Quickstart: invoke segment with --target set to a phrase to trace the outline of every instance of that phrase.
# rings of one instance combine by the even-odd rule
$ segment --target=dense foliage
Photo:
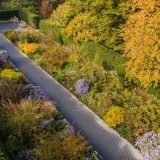
[[[159,141],[160,123],[160,88],[159,84],[160,70],[159,35],[159,12],[160,10],[159,1],[153,0],[148,0],[144,1],[138,0],[117,0],[93,0],[75,0],[57,1],[57,5],[53,10],[48,0],[44,0],[42,6],[41,10],[43,17],[49,19],[43,19],[40,23],[40,32],[36,32],[31,28],[26,28],[19,31],[7,31],[4,33],[7,38],[45,70],[49,73],[75,95],[105,121],[105,123],[117,131],[125,138],[140,150],[146,160],[159,160],[160,156],[156,146]],[[85,142],[77,135],[72,134],[66,137],[69,132],[75,133],[71,126],[65,133],[60,136],[63,141],[58,139],[59,133],[57,130],[61,132],[64,128],[60,125],[54,124],[52,129],[42,131],[39,127],[35,127],[32,120],[28,120],[31,126],[36,128],[32,133],[28,133],[34,143],[29,151],[33,155],[39,159],[81,159],[88,154],[88,149]],[[41,108],[41,104],[36,101],[49,100],[44,92],[39,86],[25,85],[22,88],[21,80],[15,81],[9,72],[11,77],[7,76],[8,64],[2,67],[0,72],[3,76],[0,85],[0,97],[2,97],[4,103],[13,102],[14,104],[18,102],[18,106],[31,106],[30,110],[33,114],[28,113],[34,119],[34,112],[32,109],[32,104]],[[18,112],[16,109],[17,114],[25,114],[26,110]],[[37,129],[42,133],[34,136]],[[3,94],[7,88],[11,93]],[[27,98],[27,101],[21,100],[21,96]],[[41,119],[43,123],[41,126],[45,126],[46,121]],[[52,124],[52,116],[47,122]],[[22,130],[18,133],[15,130],[15,134],[21,134]],[[23,89],[19,95],[19,88]],[[15,89],[15,96],[12,95]],[[2,59],[7,59],[2,55]],[[9,87],[13,83],[17,84]],[[51,9],[53,12],[50,17]],[[41,92],[43,96],[39,96]],[[22,154],[22,151],[17,153]]]
[[[115,50],[120,50],[122,45],[123,41],[119,33],[120,25],[125,21],[127,14],[127,13],[124,8],[124,3],[125,5],[126,1],[121,1],[107,0],[109,1],[101,0],[95,0],[97,1],[88,0],[82,1],[70,0],[65,3],[59,6],[56,11],[54,11],[51,17],[51,18],[55,24],[63,28],[62,33],[68,37],[76,41],[92,41],[100,43],[105,45],[106,46]]]
[[[130,58],[126,66],[127,75],[131,78],[137,78],[145,88],[154,87],[156,88],[159,87],[160,75],[160,60],[159,39],[159,26],[160,22],[159,18],[160,14],[160,10],[159,1],[153,0],[148,0],[144,2],[140,0],[132,0],[130,4],[130,5],[134,11],[135,12],[131,15],[130,15],[128,20],[123,29],[124,33],[124,40],[126,41],[124,50],[125,50],[124,56],[125,54],[125,56]]]
[[[87,143],[63,117],[56,109],[54,102],[50,101],[46,93],[42,90],[40,86],[35,86],[31,84],[23,78],[21,73],[15,71],[16,69],[11,62],[8,61],[4,62],[0,61],[0,126],[0,160],[10,159],[21,160],[29,159],[31,160],[35,159],[46,160],[52,159],[63,160],[78,160],[76,159],[82,160],[90,158],[95,155],[91,147],[89,147]]]

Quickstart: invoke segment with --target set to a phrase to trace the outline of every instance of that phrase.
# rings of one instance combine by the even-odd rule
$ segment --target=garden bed
[[[56,105],[51,101],[49,100],[48,96],[39,86],[35,86],[29,83],[13,64],[9,61],[7,53],[1,50],[0,53],[0,137],[3,147],[0,146],[0,159],[13,159],[20,160],[28,158],[31,159],[38,159],[42,160],[55,159],[61,160],[80,159],[84,160],[89,158],[94,160],[98,159],[97,154],[88,144],[83,138],[63,117],[56,109]]]
[[[112,127],[116,130],[124,137],[135,146],[142,151],[142,154],[151,154],[153,157],[153,152],[156,152],[157,148],[157,142],[160,143],[158,138],[160,129],[160,107],[155,100],[147,100],[137,94],[132,85],[130,81],[123,75],[119,76],[116,70],[108,70],[104,68],[103,53],[102,55],[99,48],[94,54],[92,49],[91,52],[88,44],[65,46],[59,43],[54,40],[54,34],[49,37],[42,35],[33,31],[26,32],[15,32],[11,31],[5,33],[6,37],[23,51],[27,55],[34,60],[34,62],[42,67],[66,87],[103,119],[108,125]],[[156,144],[152,143],[149,147],[146,147],[153,137],[157,138]],[[144,141],[142,145],[142,137]]]

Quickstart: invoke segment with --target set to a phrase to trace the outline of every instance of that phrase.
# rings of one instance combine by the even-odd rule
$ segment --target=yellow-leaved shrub
[[[129,60],[126,65],[126,71],[129,78],[138,79],[144,87],[145,88],[147,89],[153,86],[154,88],[159,87],[160,75],[160,40],[159,42],[160,36],[160,12],[159,1],[153,0],[148,0],[144,1],[138,0],[132,0],[130,3],[131,8],[135,11],[130,15],[127,22],[123,27],[125,44],[124,52],[124,56],[129,58]]]
[[[18,47],[19,47],[20,50],[26,54],[34,54],[38,49],[38,44],[34,43],[19,43]]]
[[[105,122],[111,127],[115,128],[116,126],[123,123],[124,121],[124,109],[122,107],[116,106],[112,106],[104,117]]]

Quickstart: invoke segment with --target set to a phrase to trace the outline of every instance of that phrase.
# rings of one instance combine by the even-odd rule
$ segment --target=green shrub
[[[30,12],[29,10],[25,9],[20,9],[19,11],[19,15],[20,19],[21,19],[27,23],[37,28],[39,28],[40,17],[39,16],[35,14]]]
[[[40,23],[40,31],[45,34],[55,33],[53,34],[55,34],[55,38],[57,41],[62,43],[62,36],[60,30],[60,28],[55,26],[56,25],[52,24],[54,23],[48,20],[41,20]]]
[[[87,53],[91,60],[92,59],[96,57],[97,61],[97,64],[101,64],[104,68],[104,69],[111,70],[117,70],[117,71],[119,75],[123,75],[124,73],[124,67],[123,65],[126,61],[126,59],[122,57],[119,53],[112,51],[114,50],[108,49],[108,48],[96,43],[92,42],[85,42],[87,43],[82,43],[82,50]]]
[[[21,82],[20,81],[22,78],[22,74],[19,72],[17,72],[11,69],[5,69],[1,71],[0,76],[0,77],[9,79],[13,80],[17,82]]]
[[[117,92],[110,92],[112,99],[113,104],[115,105],[122,106],[128,109],[129,108],[136,107],[134,106],[140,107],[145,104],[146,104],[146,100],[142,97],[136,94],[136,92],[132,91],[127,90],[129,89],[123,89],[125,90],[121,90]]]
[[[159,132],[160,130],[160,105],[152,104],[148,103],[150,104],[142,105],[137,107],[137,106],[129,108],[126,111],[125,118],[125,122],[127,126],[128,130],[127,136],[126,138],[132,142],[134,142],[134,141],[145,133],[149,131],[154,131]]]
[[[41,39],[41,37],[39,33],[32,31],[28,31],[24,32],[21,32],[19,35],[19,39],[21,43],[39,43]]]
[[[19,32],[13,31],[5,31],[4,33],[5,37],[13,43],[15,43],[19,40],[18,33]]]
[[[17,10],[0,10],[0,19],[3,20],[10,20],[10,18],[14,16],[19,17],[19,11]]]
[[[155,88],[151,87],[150,89],[149,87],[148,93],[158,98],[160,98],[160,88],[158,87],[159,88]]]
[[[17,9],[17,8],[14,2],[1,2],[0,5],[0,9],[5,10],[10,10]]]

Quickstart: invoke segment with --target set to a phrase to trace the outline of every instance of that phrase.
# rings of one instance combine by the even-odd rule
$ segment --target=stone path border
[[[114,130],[108,127],[98,116],[82,103],[72,94],[66,89],[47,73],[41,68],[37,66],[24,54],[20,51],[1,34],[0,35],[0,48],[6,50],[11,60],[15,65],[18,69],[23,70],[24,75],[29,81],[35,85],[39,85],[44,89],[51,99],[55,101],[57,105],[57,108],[63,115],[76,129],[80,131],[80,132],[98,152],[102,156],[104,160],[143,160],[138,150],[135,149],[128,141],[123,138]],[[1,31],[1,24],[0,29]]]

